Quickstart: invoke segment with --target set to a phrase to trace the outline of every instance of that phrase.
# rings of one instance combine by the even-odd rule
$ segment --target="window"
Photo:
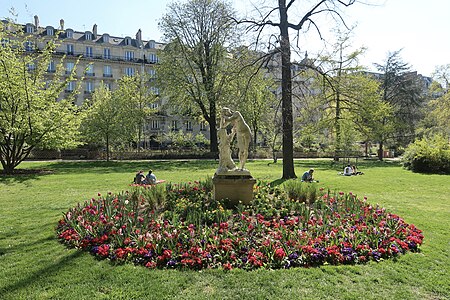
[[[125,75],[130,76],[134,76],[135,72],[135,69],[131,67],[126,67],[124,70]]]
[[[171,128],[173,132],[174,131],[178,130],[178,121],[176,120],[172,120],[172,124]]]
[[[149,69],[148,72],[150,78],[149,80],[150,82],[154,82],[156,79],[156,71],[153,69]]]
[[[94,69],[94,65],[92,64],[88,64],[86,67],[86,76],[95,76]]]
[[[93,92],[94,91],[93,86],[93,82],[91,81],[86,81],[86,84],[85,93],[89,94]]]
[[[109,35],[107,34],[103,34],[103,42],[105,43],[109,43]]]
[[[88,31],[86,32],[85,33],[85,40],[92,40],[92,33]]]
[[[73,38],[73,30],[71,29],[67,29],[66,32],[66,38]]]
[[[26,41],[25,44],[25,50],[28,51],[33,51],[33,43],[30,41]]]
[[[112,89],[112,84],[109,82],[105,83],[104,84],[107,90],[111,91]]]
[[[103,58],[106,59],[111,59],[111,52],[110,48],[104,48],[103,51]]]
[[[202,121],[201,123],[200,121],[200,131],[206,131],[207,130],[206,126],[207,128],[206,122]]]
[[[132,51],[125,51],[125,60],[130,61],[134,59],[134,52]]]
[[[158,120],[152,120],[151,123],[151,128],[152,130],[156,130],[160,128],[160,121]]]
[[[56,71],[55,63],[52,59],[49,63],[47,71],[51,73],[55,73]]]
[[[125,45],[131,45],[131,38],[127,37],[126,37],[124,41]]]
[[[54,34],[54,28],[49,26],[46,28],[46,35],[49,36],[53,36]]]
[[[89,57],[93,57],[93,53],[92,48],[91,46],[86,46],[86,55],[84,56]]]
[[[103,72],[103,77],[113,77],[112,74],[112,69],[110,65],[104,65]]]
[[[157,103],[151,103],[150,106],[152,109],[157,109],[159,106],[159,104]]]
[[[28,63],[27,66],[28,71],[34,71],[36,69],[36,65],[33,63]]]
[[[67,62],[66,65],[66,72],[64,73],[68,74],[71,74],[72,70],[73,72],[74,66],[74,62]]]
[[[158,58],[156,54],[150,54],[150,62],[152,63],[156,63],[158,62]]]
[[[34,25],[30,24],[27,24],[26,27],[26,33],[33,33],[34,31]]]
[[[75,88],[75,82],[71,81],[67,83],[66,92],[73,92]]]
[[[152,49],[156,48],[155,47],[155,42],[153,41],[149,41],[148,43],[148,47]]]
[[[67,55],[74,55],[74,45],[72,44],[67,44]]]
[[[7,46],[10,41],[8,38],[2,38],[1,41],[2,46],[5,47]]]
[[[150,87],[150,89],[154,95],[159,95],[159,88],[153,87],[154,86]]]
[[[186,121],[186,131],[192,131],[193,130],[192,126],[192,122],[190,121]]]

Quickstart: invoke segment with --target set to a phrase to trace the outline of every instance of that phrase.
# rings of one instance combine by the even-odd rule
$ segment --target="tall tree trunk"
[[[379,143],[378,156],[378,158],[381,162],[383,159],[383,143],[381,140]]]
[[[339,158],[341,150],[341,138],[340,109],[340,100],[339,89],[337,89],[336,98],[336,102],[335,121],[335,127],[336,135],[335,148],[334,161],[339,161]]]
[[[342,71],[343,58],[342,55],[342,44],[340,44],[340,55],[338,72],[337,79],[335,99],[336,103],[335,122],[336,137],[335,148],[335,152],[334,161],[339,161],[339,158],[341,150],[341,132],[340,115],[341,111],[340,102],[340,87]]]
[[[216,112],[215,105],[211,105],[210,112],[210,117],[209,121],[210,129],[210,152],[214,153],[218,153],[218,144],[217,129],[217,125]]]
[[[280,28],[281,36],[280,47],[282,62],[282,98],[283,140],[283,147],[282,151],[283,155],[283,173],[282,178],[285,179],[296,178],[294,169],[293,150],[293,123],[292,100],[292,87],[291,64],[290,58],[291,54],[290,45],[290,41],[288,31],[288,22],[287,15],[286,0],[278,0],[280,15]]]
[[[106,146],[107,158],[108,163],[110,159],[110,149],[109,140],[109,136],[107,133],[106,138]]]

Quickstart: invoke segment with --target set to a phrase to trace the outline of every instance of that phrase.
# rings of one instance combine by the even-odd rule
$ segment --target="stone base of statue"
[[[214,199],[218,200],[225,199],[225,204],[230,207],[233,207],[239,204],[239,202],[245,205],[249,205],[253,198],[253,187],[256,181],[251,175],[249,171],[245,169],[237,169],[233,170],[217,170],[213,178],[213,185]]]

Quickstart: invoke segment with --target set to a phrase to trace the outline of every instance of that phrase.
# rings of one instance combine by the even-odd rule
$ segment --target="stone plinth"
[[[213,178],[213,186],[214,198],[218,200],[223,199],[228,199],[230,206],[235,206],[241,201],[245,205],[249,205],[253,198],[253,187],[256,181],[250,174],[242,175],[229,175],[215,174]]]

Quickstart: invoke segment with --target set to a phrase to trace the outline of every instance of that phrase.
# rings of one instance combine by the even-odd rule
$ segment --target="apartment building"
[[[117,80],[124,76],[131,76],[146,73],[152,78],[156,77],[155,65],[159,62],[158,53],[165,45],[154,40],[143,40],[140,28],[134,36],[117,37],[108,33],[99,33],[97,24],[93,25],[92,30],[81,31],[65,27],[64,20],[60,20],[60,24],[56,26],[49,25],[44,27],[39,26],[39,18],[35,15],[34,22],[25,24],[23,30],[30,37],[27,42],[29,46],[25,49],[33,50],[33,36],[38,37],[43,40],[57,38],[59,44],[54,54],[54,59],[49,63],[48,72],[56,72],[56,66],[64,55],[65,74],[70,74],[75,67],[77,59],[79,61],[76,71],[77,80],[69,83],[66,87],[64,93],[72,93],[76,90],[80,91],[75,100],[75,105],[82,105],[85,100],[91,98],[93,93],[102,81],[111,91],[117,87]],[[149,117],[143,129],[143,138],[139,146],[144,148],[159,147],[165,133],[174,130],[192,133],[194,135],[201,133],[209,140],[209,126],[204,122],[197,122],[191,119],[175,115],[170,115],[162,108],[166,100],[162,97],[158,97],[151,105],[157,112]],[[159,95],[158,87],[150,87],[155,95]]]

